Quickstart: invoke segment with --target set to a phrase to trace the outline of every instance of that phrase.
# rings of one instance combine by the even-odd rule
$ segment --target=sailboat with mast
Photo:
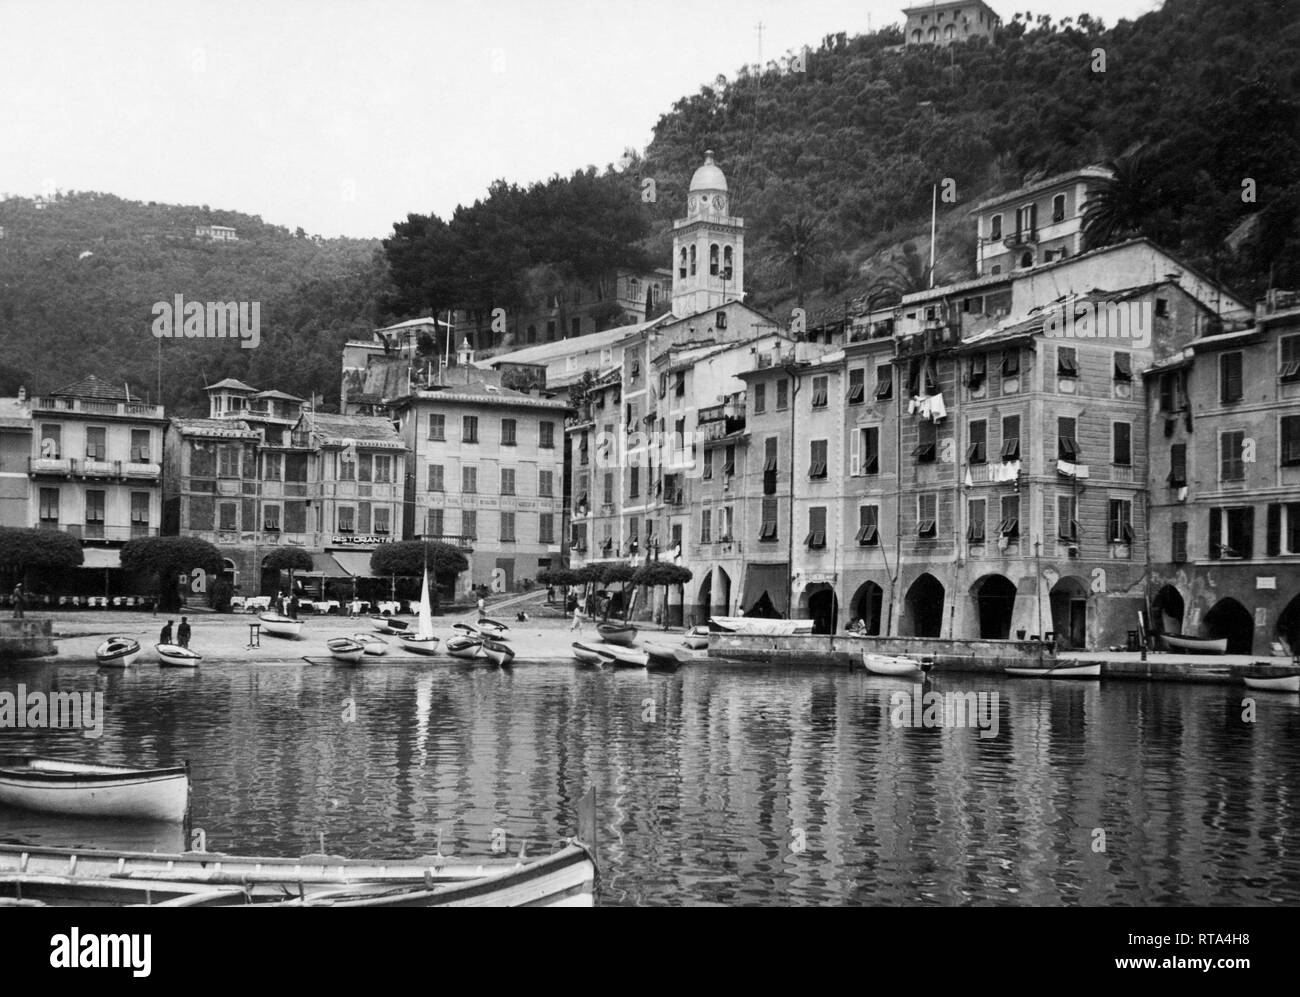
[[[438,637],[434,635],[433,629],[428,571],[426,564],[424,571],[422,589],[417,628],[415,634],[405,633],[400,635],[401,642],[408,651],[423,655],[434,655],[438,653]]]

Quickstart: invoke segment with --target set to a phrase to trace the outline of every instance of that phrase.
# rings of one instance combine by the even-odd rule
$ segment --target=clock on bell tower
[[[729,214],[729,197],[727,180],[716,164],[711,149],[692,177],[687,196],[687,217],[674,222],[672,313],[679,318],[701,313],[731,301],[744,300],[743,270],[744,220]]]

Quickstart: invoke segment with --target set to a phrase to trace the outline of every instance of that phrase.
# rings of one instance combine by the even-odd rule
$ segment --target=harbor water
[[[855,672],[700,666],[670,674],[582,669],[569,663],[523,664],[508,672],[441,661],[364,666],[218,665],[190,671],[138,665],[122,673],[66,663],[10,664],[0,679],[0,691],[103,692],[102,730],[0,728],[0,750],[141,766],[189,759],[195,787],[190,832],[0,812],[0,838],[48,844],[170,849],[198,844],[211,851],[294,856],[318,851],[364,857],[545,852],[577,829],[576,801],[594,784],[599,804],[601,905],[959,905],[1294,905],[1300,897],[1300,698],[1232,687],[939,675],[924,684]]]

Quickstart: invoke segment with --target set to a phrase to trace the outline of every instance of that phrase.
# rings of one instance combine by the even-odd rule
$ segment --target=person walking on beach
[[[571,632],[575,630],[581,632],[582,628],[582,612],[581,605],[575,601],[573,608],[573,613],[572,622],[569,630]]]
[[[13,619],[24,619],[25,595],[22,583],[18,582],[15,587],[12,594],[13,602]]]
[[[182,617],[182,620],[177,630],[177,635],[178,641],[181,647],[188,648],[191,635],[191,628],[186,617]]]
[[[486,619],[486,604],[484,598],[480,595],[477,601],[477,606],[479,621],[480,622]]]
[[[159,644],[170,644],[174,643],[173,634],[173,623],[169,619],[160,632]]]

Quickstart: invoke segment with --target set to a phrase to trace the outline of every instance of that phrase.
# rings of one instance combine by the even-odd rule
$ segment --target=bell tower
[[[744,219],[729,215],[729,194],[725,176],[715,163],[711,150],[706,152],[705,161],[695,172],[690,183],[687,199],[687,216],[674,222],[672,314],[679,318],[701,313],[731,301],[744,300]]]

